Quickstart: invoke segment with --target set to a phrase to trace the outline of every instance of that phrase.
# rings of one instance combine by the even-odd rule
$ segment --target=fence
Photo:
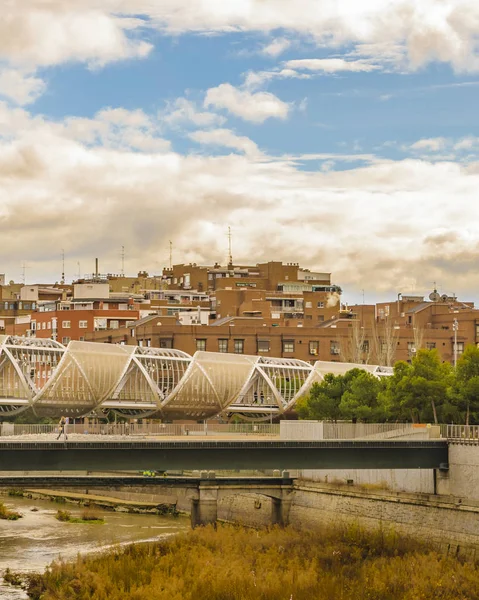
[[[479,425],[447,425],[447,438],[455,443],[472,444],[479,444]]]
[[[279,424],[254,424],[250,423],[238,424],[206,423],[196,424],[169,424],[149,422],[141,423],[104,423],[90,422],[86,424],[82,423],[70,422],[67,427],[68,435],[74,434],[95,435],[108,435],[150,436],[173,436],[243,435],[275,437],[279,435]],[[0,436],[28,436],[55,435],[58,431],[58,424],[25,424],[3,423],[0,427]]]

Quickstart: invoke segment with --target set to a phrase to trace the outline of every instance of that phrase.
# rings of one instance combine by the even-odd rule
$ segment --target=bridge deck
[[[222,470],[231,469],[247,470],[256,469],[315,469],[372,468],[380,469],[399,468],[439,468],[448,464],[448,446],[446,440],[412,441],[395,441],[385,440],[363,441],[356,440],[326,441],[229,440],[179,441],[130,441],[102,441],[82,442],[44,441],[30,442],[0,441],[0,471],[121,470],[143,470],[147,469],[168,470],[212,469]]]

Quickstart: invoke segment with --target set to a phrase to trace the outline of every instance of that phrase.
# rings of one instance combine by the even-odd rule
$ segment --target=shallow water
[[[59,504],[45,500],[34,500],[16,497],[0,496],[0,500],[10,508],[19,511],[24,517],[16,521],[0,520],[0,574],[8,567],[13,571],[42,571],[46,565],[58,558],[74,558],[78,553],[83,554],[100,550],[115,544],[126,544],[134,542],[154,540],[189,529],[189,519],[181,517],[133,514],[109,511],[94,507],[94,512],[104,517],[105,524],[84,524],[64,523],[54,519],[58,509],[67,510],[78,517],[85,508],[72,504]],[[20,590],[5,585],[0,577],[0,600],[20,600],[28,597]]]

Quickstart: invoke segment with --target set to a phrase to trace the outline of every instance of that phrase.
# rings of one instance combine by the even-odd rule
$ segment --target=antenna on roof
[[[64,249],[62,249],[62,271],[61,280],[61,284],[64,284],[65,282],[65,256]]]
[[[80,263],[81,262],[77,261],[78,271],[78,278],[80,281],[81,277],[81,270]]]
[[[121,261],[121,265],[122,263],[121,270],[121,276],[124,277],[124,266],[125,252],[125,248],[122,244]]]
[[[227,233],[228,239],[228,268],[233,268],[232,247],[232,240],[231,227],[228,227],[228,235]]]
[[[172,253],[173,249],[172,242],[170,239],[169,244],[169,265],[170,271],[172,268]]]

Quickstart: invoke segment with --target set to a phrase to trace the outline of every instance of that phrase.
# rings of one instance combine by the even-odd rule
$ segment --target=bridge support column
[[[273,525],[286,526],[289,524],[289,516],[292,500],[292,494],[284,492],[282,498],[272,498],[272,510],[271,521]]]
[[[191,527],[193,528],[210,524],[216,524],[217,518],[218,490],[218,486],[210,486],[204,487],[200,483],[198,498],[192,500],[191,509]]]

